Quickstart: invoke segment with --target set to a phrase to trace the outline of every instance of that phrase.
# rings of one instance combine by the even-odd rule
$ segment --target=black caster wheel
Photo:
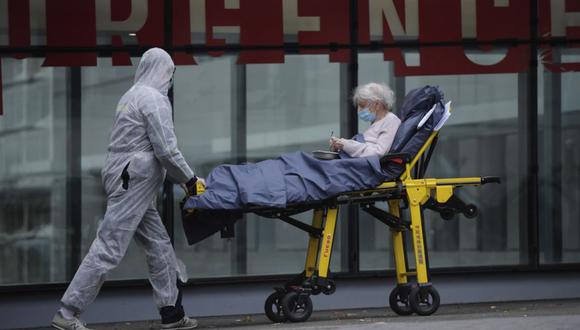
[[[409,295],[411,291],[412,287],[409,285],[397,285],[391,292],[389,296],[389,305],[392,310],[397,314],[402,316],[411,315],[413,311],[410,305],[409,299]]]
[[[288,292],[282,299],[281,305],[282,305],[283,314],[286,316],[289,321],[294,322],[303,322],[307,320],[311,315],[313,310],[313,306],[311,298],[307,295],[301,295],[297,292]]]
[[[282,323],[288,321],[282,310],[281,301],[285,294],[285,292],[281,291],[277,291],[268,296],[265,302],[264,306],[266,315],[272,322],[277,323]]]
[[[477,217],[479,213],[478,210],[478,209],[475,205],[471,204],[468,204],[464,210],[463,213],[465,217],[471,219]]]
[[[440,297],[437,291],[431,286],[415,286],[411,291],[409,298],[410,305],[412,310],[419,315],[423,316],[427,316],[432,314],[436,312],[439,307],[440,303]]]
[[[334,282],[333,281],[329,281],[329,283],[325,286],[323,290],[322,289],[323,294],[328,295],[329,295],[333,294],[336,290],[336,286]]]

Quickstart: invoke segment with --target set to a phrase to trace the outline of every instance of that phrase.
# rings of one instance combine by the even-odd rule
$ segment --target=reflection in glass
[[[4,100],[4,113],[0,119],[0,284],[23,284],[44,282],[60,282],[66,280],[67,262],[66,191],[66,81],[65,68],[41,68],[43,59],[17,60],[2,58],[2,85]]]
[[[538,127],[539,131],[538,142],[539,168],[539,214],[540,262],[549,264],[568,263],[580,263],[580,203],[580,125],[580,98],[578,98],[578,86],[580,82],[580,73],[568,70],[566,63],[580,63],[580,52],[575,48],[551,48],[542,53],[551,55],[543,58],[543,65],[539,67],[538,82],[538,104],[539,108]]]
[[[250,162],[275,157],[285,152],[302,151],[309,152],[313,150],[328,148],[328,141],[332,130],[338,136],[340,127],[340,79],[339,64],[329,63],[327,56],[303,55],[299,56],[286,56],[285,64],[269,64],[247,67],[247,154]],[[280,221],[262,218],[250,213],[247,217],[248,231],[248,274],[298,273],[303,270],[309,236],[306,233]],[[341,247],[340,238],[340,226],[337,226],[330,270],[339,271]],[[309,225],[312,221],[312,211],[293,216]]]
[[[198,66],[177,68],[175,84],[175,124],[182,151],[198,175],[205,176],[216,166],[223,163],[235,163],[246,160],[253,162],[278,156],[282,153],[301,150],[308,151],[327,147],[331,130],[339,132],[339,64],[329,64],[326,56],[287,56],[285,64],[271,64],[242,66],[235,64],[235,58],[201,58]],[[254,274],[299,273],[303,270],[308,239],[307,234],[280,221],[261,218],[252,214],[247,214],[245,221],[238,222],[236,236],[233,240],[221,240],[218,234],[192,247],[187,246],[178,220],[175,243],[179,256],[188,266],[192,277],[224,276]],[[340,242],[336,241],[332,266],[333,271],[339,269],[340,257]],[[312,214],[309,212],[295,217],[310,224]],[[245,86],[246,107],[244,111],[244,98],[238,92],[243,91]],[[175,190],[178,197],[184,194]],[[246,143],[239,143],[241,138]]]
[[[237,67],[234,57],[224,57],[219,58],[203,57],[196,57],[199,65],[177,67],[174,80],[174,109],[175,129],[178,140],[178,146],[196,175],[204,177],[216,166],[223,163],[231,163],[234,156],[231,151],[232,99],[232,94],[236,87],[234,76]],[[175,204],[175,247],[177,255],[186,265],[190,277],[216,277],[234,275],[234,270],[237,261],[232,255],[234,241],[220,239],[219,234],[211,237],[193,246],[187,245],[181,224],[180,212],[178,203],[184,195],[182,190],[174,186]]]

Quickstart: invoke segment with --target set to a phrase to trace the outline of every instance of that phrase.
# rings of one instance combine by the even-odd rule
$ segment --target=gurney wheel
[[[284,296],[284,292],[277,291],[268,296],[265,302],[265,314],[272,322],[277,323],[282,323],[287,321],[287,319],[283,312],[282,306],[281,305],[281,301]]]
[[[391,309],[397,314],[402,316],[411,315],[413,312],[409,302],[409,295],[411,288],[409,285],[397,285],[391,292],[389,296],[389,304]]]
[[[470,219],[474,218],[478,216],[478,209],[475,205],[471,204],[468,204],[465,208],[463,212],[464,216]]]
[[[282,309],[285,316],[292,322],[303,322],[307,320],[311,315],[313,310],[313,305],[310,296],[306,295],[302,295],[297,292],[291,291],[286,294],[282,299]]]
[[[419,315],[425,316],[430,315],[436,312],[440,304],[440,297],[437,291],[433,287],[429,285],[430,286],[417,286],[412,288],[409,298],[410,305],[413,311]]]
[[[333,281],[329,281],[328,285],[321,291],[326,295],[329,295],[333,294],[336,290],[336,286],[334,282]]]

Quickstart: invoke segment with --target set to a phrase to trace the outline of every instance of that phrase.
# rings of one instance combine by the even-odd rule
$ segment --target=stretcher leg
[[[414,249],[417,278],[418,286],[413,286],[409,294],[408,301],[413,312],[424,316],[433,314],[438,308],[440,304],[440,298],[438,293],[433,286],[429,283],[428,266],[426,251],[426,247],[423,235],[423,226],[421,206],[428,200],[430,193],[425,184],[423,179],[417,184],[411,184],[407,186],[407,193],[411,217],[411,230]]]
[[[322,293],[327,294],[332,294],[335,289],[333,281],[328,279],[329,267],[332,251],[332,247],[337,219],[338,207],[325,209],[315,209],[313,214],[312,227],[319,229],[323,229],[322,234],[322,238],[312,234],[310,237],[308,247],[304,273],[299,276],[303,278],[299,281],[292,281],[286,284],[284,288],[275,288],[276,292],[272,293],[266,300],[265,305],[265,311],[268,318],[274,322],[283,322],[287,320],[294,322],[303,322],[309,318],[313,310],[313,306],[310,295]]]
[[[425,249],[422,225],[421,203],[427,200],[429,196],[426,187],[414,187],[408,190],[409,205],[411,216],[411,231],[414,250],[417,279],[419,285],[428,283],[428,278],[427,265],[425,255]]]
[[[413,274],[409,273],[406,257],[406,252],[404,240],[405,231],[392,229],[393,249],[395,264],[397,285],[395,287],[391,292],[389,296],[389,305],[394,312],[400,315],[411,315],[413,312],[409,302],[409,297],[412,287],[412,286],[408,281],[408,277]],[[389,213],[398,218],[400,218],[400,200],[393,200],[388,201],[389,207]]]
[[[405,255],[406,253],[404,243],[403,241],[404,237],[404,232],[400,231],[392,230],[393,245],[393,249],[397,279],[397,284],[406,284],[408,281],[408,273]],[[392,200],[388,202],[389,206],[389,213],[399,218],[400,216],[400,211],[399,204],[400,200]]]
[[[415,206],[411,206],[411,228],[414,250],[417,279],[418,284],[424,284],[429,283],[427,266],[425,254],[425,248],[422,225],[421,216],[420,206],[419,205]]]
[[[305,266],[305,275],[307,279],[312,276],[316,270],[316,265],[318,253],[318,249],[320,241],[320,238],[312,235],[311,234],[308,245],[306,261]],[[322,226],[324,211],[323,209],[315,209],[313,212],[312,226],[316,228],[322,228]]]
[[[332,208],[327,208],[326,216],[321,245],[320,243],[318,266],[318,276],[323,279],[326,279],[328,276],[329,266],[331,258],[332,253],[332,249],[336,225],[338,214],[338,207]]]

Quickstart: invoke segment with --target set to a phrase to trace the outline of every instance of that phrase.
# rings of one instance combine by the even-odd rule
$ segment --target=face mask
[[[370,111],[368,107],[364,108],[360,111],[358,111],[358,116],[361,120],[369,122],[373,122],[376,118],[376,115]]]

